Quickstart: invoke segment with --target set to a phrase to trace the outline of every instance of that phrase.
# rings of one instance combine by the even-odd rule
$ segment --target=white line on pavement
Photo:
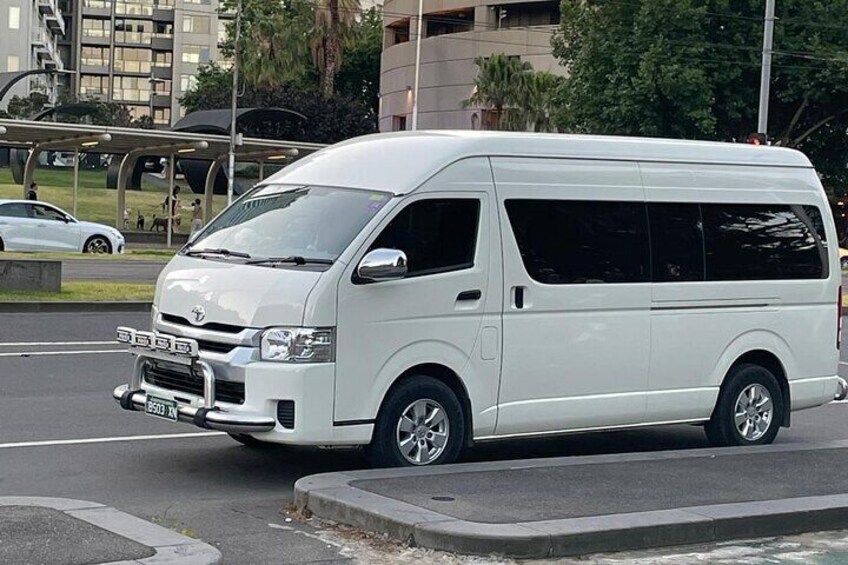
[[[126,349],[120,349],[118,350],[98,350],[68,351],[35,352],[6,352],[0,353],[0,358],[18,357],[58,356],[61,355],[88,355],[103,354],[126,353],[130,352]]]
[[[106,443],[168,439],[179,439],[220,436],[226,434],[223,432],[216,432],[211,432],[182,433],[115,437],[59,440],[36,441],[26,442],[0,443],[0,449],[34,447],[60,446]]]
[[[0,342],[0,347],[34,347],[57,346],[92,346],[115,345],[117,341],[111,340],[113,341],[82,341],[50,342]]]

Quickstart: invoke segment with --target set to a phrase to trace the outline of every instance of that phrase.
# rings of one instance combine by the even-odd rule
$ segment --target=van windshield
[[[205,228],[183,253],[197,256],[234,257],[272,266],[276,263],[304,264],[309,262],[330,264],[335,261],[354,238],[391,198],[388,193],[360,190],[310,186],[270,185],[256,188],[237,201]]]

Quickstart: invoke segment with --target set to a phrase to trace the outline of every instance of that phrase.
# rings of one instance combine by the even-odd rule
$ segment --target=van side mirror
[[[372,250],[364,256],[357,267],[356,271],[357,279],[362,282],[377,282],[393,280],[404,278],[407,273],[407,258],[405,253],[401,250],[380,248]]]

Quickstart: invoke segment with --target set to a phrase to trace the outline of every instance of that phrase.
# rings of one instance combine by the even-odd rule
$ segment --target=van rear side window
[[[728,281],[749,280],[823,279],[828,277],[827,244],[821,212],[814,206],[778,205],[608,202],[544,200],[507,200],[505,204],[514,236],[527,272],[535,281],[547,284]]]

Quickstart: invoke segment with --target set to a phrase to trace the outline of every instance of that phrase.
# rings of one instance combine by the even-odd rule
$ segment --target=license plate
[[[148,395],[146,399],[145,412],[147,414],[175,422],[178,421],[178,406],[177,402]]]

